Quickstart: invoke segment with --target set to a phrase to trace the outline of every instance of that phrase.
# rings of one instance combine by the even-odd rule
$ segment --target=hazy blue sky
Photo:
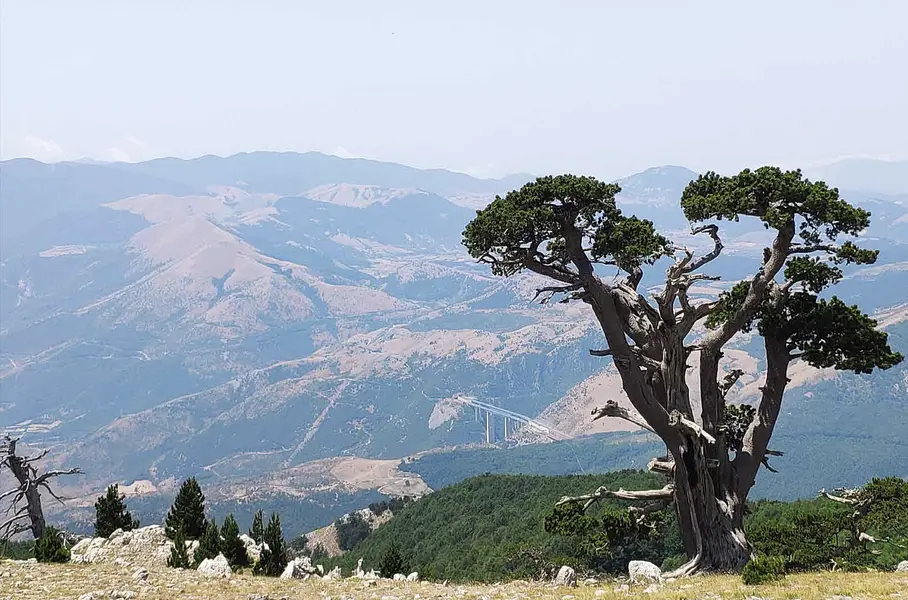
[[[0,19],[0,151],[1,157],[32,156],[45,160],[76,159],[136,160],[167,155],[186,157],[258,150],[315,150],[493,175],[516,171],[585,173],[617,177],[650,165],[670,163],[724,171],[771,162],[798,167],[847,155],[908,157],[908,2],[808,0],[778,2],[592,1],[320,1],[286,0],[77,1],[2,0]]]

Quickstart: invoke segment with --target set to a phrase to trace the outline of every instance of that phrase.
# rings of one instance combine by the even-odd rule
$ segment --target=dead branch
[[[594,421],[604,417],[611,417],[620,418],[632,423],[652,433],[655,433],[654,429],[637,413],[633,413],[627,409],[621,406],[615,401],[610,399],[606,401],[605,406],[594,408],[591,412]]]
[[[686,268],[687,272],[695,271],[718,257],[723,249],[723,245],[721,239],[718,234],[718,226],[714,224],[708,224],[692,229],[692,234],[695,235],[706,232],[714,241],[714,246],[713,250],[690,263]]]
[[[584,503],[584,510],[594,503],[600,500],[608,498],[627,500],[672,500],[674,496],[674,484],[668,484],[662,488],[657,490],[649,490],[629,491],[622,488],[614,491],[604,487],[600,487],[590,494],[572,497],[566,496],[561,498],[556,504],[556,506],[577,503]]]
[[[697,438],[701,438],[705,441],[711,444],[715,444],[716,440],[714,436],[705,431],[702,427],[693,421],[685,417],[677,410],[673,410],[669,416],[669,424]]]
[[[720,393],[724,398],[730,390],[744,374],[744,371],[740,369],[734,369],[726,374],[720,386]]]
[[[659,500],[657,501],[651,502],[641,507],[631,507],[627,509],[635,518],[637,524],[642,525],[648,516],[654,513],[662,511],[672,503],[666,500]]]
[[[647,465],[648,470],[656,473],[660,473],[669,476],[673,476],[675,468],[675,463],[669,455],[665,457],[659,457],[651,459]]]
[[[579,283],[560,286],[549,286],[537,289],[534,297],[532,301],[536,301],[538,299],[544,294],[548,294],[548,295],[539,300],[540,304],[546,304],[557,294],[565,294],[581,290],[583,286]],[[575,296],[573,294],[566,299],[571,299]]]

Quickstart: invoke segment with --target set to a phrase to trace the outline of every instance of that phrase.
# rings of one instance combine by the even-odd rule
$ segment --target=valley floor
[[[853,574],[841,573],[823,573],[791,576],[779,584],[763,586],[743,586],[739,577],[724,576],[695,578],[673,582],[644,593],[640,585],[625,591],[612,582],[572,589],[537,583],[518,582],[496,585],[464,585],[381,581],[375,586],[353,579],[335,582],[286,581],[240,574],[228,580],[207,578],[195,572],[161,568],[151,569],[146,583],[135,583],[132,578],[135,567],[108,565],[52,565],[1,561],[0,566],[0,600],[40,600],[92,598],[96,599],[135,598],[139,600],[187,599],[248,600],[280,599],[403,600],[459,599],[468,600],[607,600],[640,597],[655,600],[831,600],[867,600],[908,598],[908,574],[892,573]]]

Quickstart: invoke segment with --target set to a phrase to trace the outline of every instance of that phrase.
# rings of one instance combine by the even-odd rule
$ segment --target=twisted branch
[[[677,410],[673,410],[669,416],[669,424],[697,438],[701,438],[711,444],[716,444],[716,438],[707,432],[699,425],[693,421],[685,417]]]
[[[603,407],[596,407],[591,412],[594,421],[604,417],[613,417],[622,419],[632,423],[652,433],[656,433],[652,427],[638,414],[620,406],[616,401],[609,399]]]
[[[655,490],[647,490],[631,491],[620,488],[617,490],[609,490],[603,486],[598,488],[590,494],[572,497],[568,496],[562,497],[556,504],[556,506],[575,503],[584,503],[584,511],[594,503],[607,498],[627,500],[672,500],[674,496],[674,484],[668,484],[662,488]]]

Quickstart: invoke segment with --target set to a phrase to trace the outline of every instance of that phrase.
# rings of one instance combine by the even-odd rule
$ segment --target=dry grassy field
[[[53,565],[0,561],[0,600],[108,599],[131,598],[146,600],[196,599],[241,600],[317,599],[322,600],[421,600],[441,599],[486,600],[605,600],[635,598],[658,600],[834,600],[908,599],[908,574],[884,573],[861,574],[829,573],[790,576],[779,584],[763,586],[743,586],[739,577],[728,576],[700,577],[677,581],[656,587],[635,586],[625,590],[618,582],[603,582],[597,585],[574,588],[558,588],[542,583],[515,582],[497,585],[466,585],[380,581],[375,584],[350,579],[336,582],[310,581],[286,581],[240,574],[228,580],[207,578],[195,572],[162,568],[150,569],[146,582],[140,583],[133,580],[134,567],[110,565]]]

